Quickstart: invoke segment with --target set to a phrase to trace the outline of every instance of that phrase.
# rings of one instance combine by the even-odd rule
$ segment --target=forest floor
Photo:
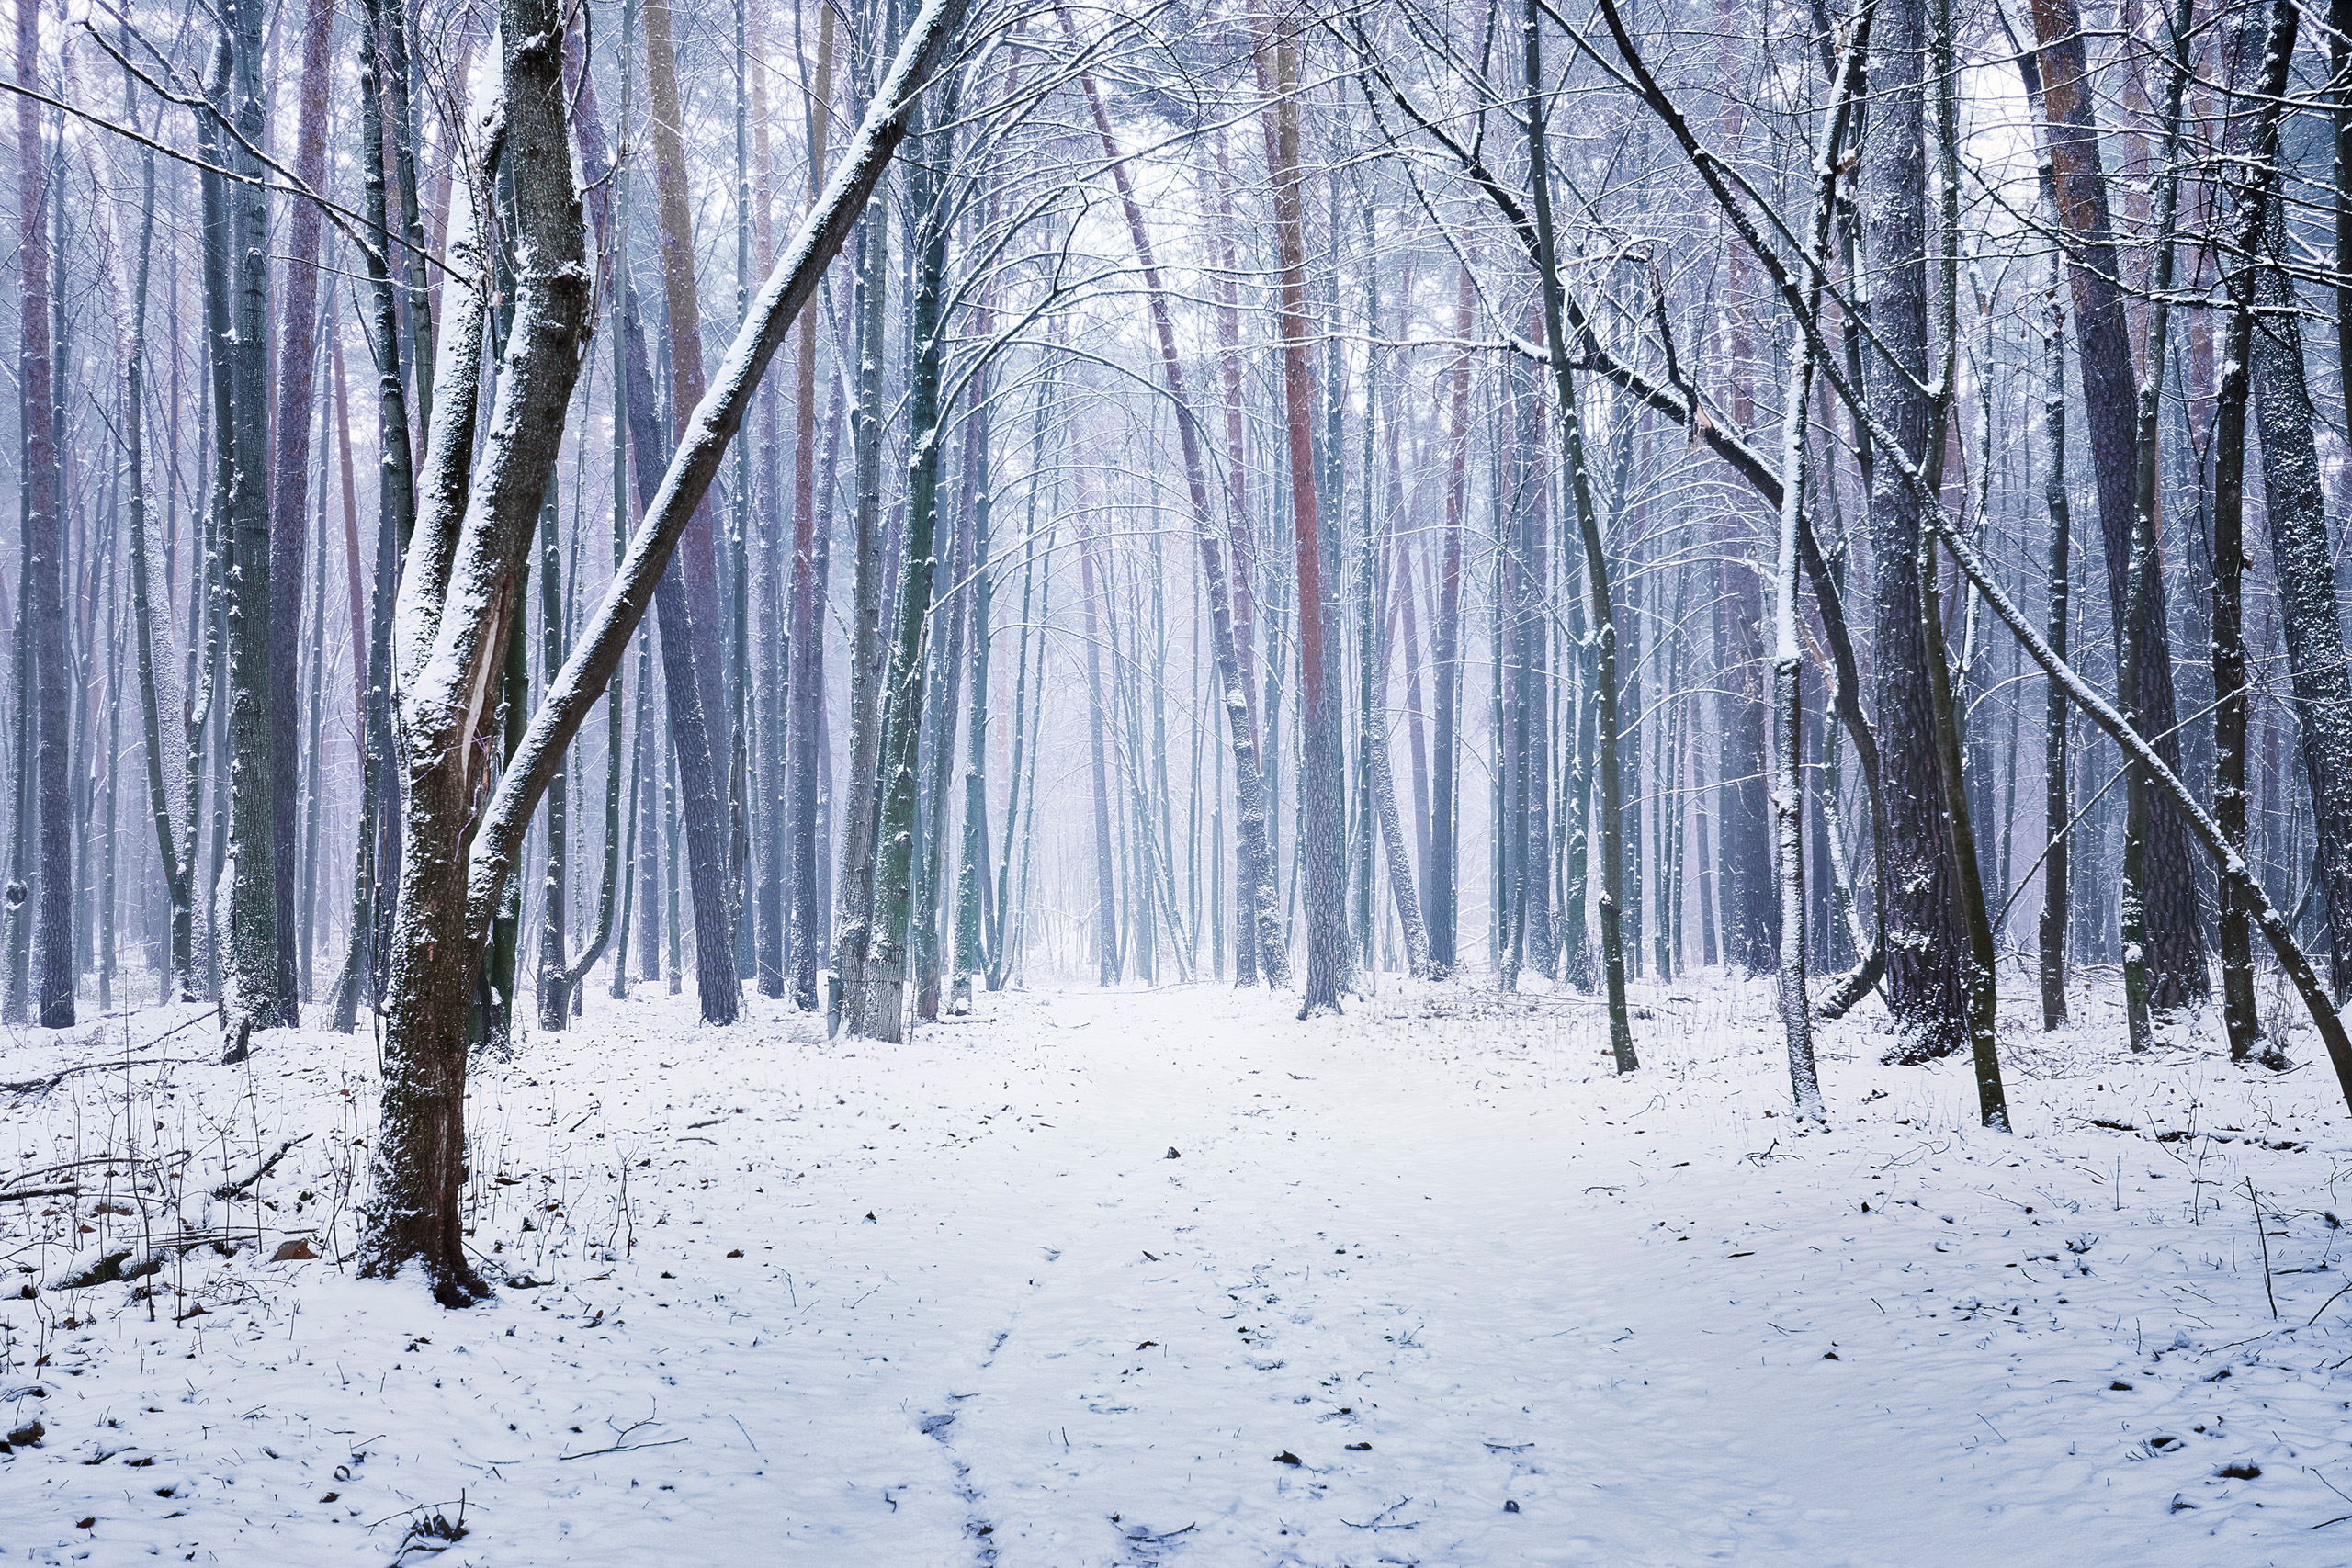
[[[2337,1179],[2352,1175],[2352,1126],[2316,1042],[2298,1034],[2299,1071],[2233,1067],[2209,1032],[2132,1059],[2107,991],[2077,1029],[2044,1036],[2020,1013],[2003,1042],[2017,1134],[1982,1131],[1965,1060],[1891,1068],[1868,1019],[1823,1030],[1828,1131],[1792,1122],[1770,986],[1708,976],[1636,989],[1641,1071],[1611,1074],[1600,1010],[1583,998],[1389,983],[1340,1017],[1295,1023],[1283,999],[1213,987],[1007,992],[899,1047],[816,1038],[808,1021],[755,998],[744,1028],[698,1029],[688,998],[591,999],[581,1028],[530,1037],[475,1077],[471,1243],[502,1286],[492,1305],[443,1313],[414,1285],[348,1278],[354,1183],[374,1134],[375,1051],[367,1037],[268,1033],[243,1067],[217,1067],[197,1009],[152,1009],[60,1035],[17,1032],[0,1050],[0,1190],[79,1179],[81,1195],[0,1203],[1,1562],[595,1564],[2343,1564],[2352,1553],[2352,1301]],[[141,1280],[66,1288],[67,1277],[121,1250],[166,1261]],[[229,1200],[205,1194],[298,1136],[274,1171]],[[64,1161],[153,1152],[160,1162],[32,1175]],[[234,1247],[154,1248],[191,1223]]]

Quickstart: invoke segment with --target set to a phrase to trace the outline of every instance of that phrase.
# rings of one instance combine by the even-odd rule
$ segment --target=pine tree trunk
[[[2079,363],[2120,665],[2135,654],[2142,677],[2131,717],[2175,773],[2180,769],[2171,651],[2160,558],[2151,550],[2145,560],[2152,583],[2134,614],[2131,587],[2137,509],[2136,385],[2081,25],[2075,0],[2030,0],[2040,48],[2040,68],[2061,228],[2068,243]],[[2200,1001],[2209,989],[2187,829],[2176,810],[2149,797],[2146,776],[2135,769],[2126,786],[2140,793],[2145,826],[2143,876],[2126,897],[2145,909],[2148,1006],[2165,1013]]]
[[[280,306],[276,427],[269,494],[269,573],[273,585],[273,616],[266,635],[269,688],[288,696],[297,691],[301,630],[301,594],[309,514],[308,477],[317,346],[319,263],[322,218],[316,203],[296,199],[287,209],[284,299]],[[334,0],[306,0],[299,92],[300,114],[293,166],[296,175],[312,190],[326,186],[325,137],[329,85],[329,51]],[[277,986],[288,1024],[294,1022],[304,987],[298,984],[299,934],[306,933],[296,901],[298,801],[292,787],[275,790],[273,837],[279,974]],[[273,754],[288,781],[294,776],[300,732],[298,705],[289,699],[268,704]]]
[[[164,763],[163,715],[157,672],[159,626],[152,592],[156,571],[151,557],[148,531],[149,497],[144,416],[147,312],[154,220],[155,175],[153,152],[141,157],[141,215],[130,303],[132,317],[125,358],[123,430],[129,494],[130,570],[135,656],[150,808],[164,884],[168,925],[165,998],[194,1000],[193,916],[189,872],[179,852]],[[172,654],[169,607],[166,604],[162,636],[164,657]]]
[[[1280,273],[1278,319],[1282,336],[1284,417],[1288,434],[1289,502],[1296,566],[1302,749],[1299,780],[1299,861],[1306,925],[1307,962],[1299,1017],[1338,1011],[1340,992],[1350,985],[1345,924],[1346,847],[1342,794],[1341,684],[1332,678],[1333,653],[1312,447],[1315,389],[1308,355],[1314,330],[1306,310],[1295,51],[1289,34],[1277,31],[1260,39],[1261,85],[1272,97],[1271,173]]]
[[[690,523],[675,554],[676,587],[666,579],[658,592],[663,662],[681,789],[690,890],[694,907],[697,990],[704,1021],[723,1024],[735,1022],[741,1000],[734,934],[738,913],[729,840],[731,813],[726,755],[720,641],[721,603],[714,532],[707,503]],[[665,291],[673,416],[682,423],[701,403],[705,389],[694,242],[670,7],[652,4],[645,11],[645,47]],[[639,494],[650,506],[654,464],[640,463]],[[640,451],[668,450],[667,440],[654,447],[638,444]]]
[[[830,493],[820,495],[816,482],[818,321],[812,317],[802,325],[797,360],[791,647],[794,660],[788,761],[794,946],[791,989],[797,1006],[807,1011],[819,1006],[817,975],[828,947],[824,923],[829,912],[820,897],[824,845],[818,833],[819,754],[826,691],[823,608],[818,579],[819,540],[829,533]],[[812,204],[822,188],[833,68],[834,13],[830,6],[820,7],[815,85],[809,100],[809,199]]]

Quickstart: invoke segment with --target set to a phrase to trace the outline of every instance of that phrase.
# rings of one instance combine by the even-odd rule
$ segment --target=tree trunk
[[[1943,656],[1927,645],[1919,570],[1922,497],[1897,462],[1880,461],[1871,472],[1867,515],[1874,561],[1875,681],[1885,817],[1879,846],[1880,879],[1885,897],[1885,995],[1898,1026],[1907,1036],[1897,1051],[1911,1059],[1949,1054],[1966,1040],[1966,1013],[1954,954],[1965,950],[1950,839],[1943,820],[1944,782],[1935,733],[1928,660]],[[1871,411],[1900,444],[1903,459],[1916,465],[1924,458],[1930,429],[1928,302],[1924,58],[1928,43],[1925,0],[1898,0],[1875,14],[1871,49],[1872,121],[1860,168],[1867,254],[1874,274],[1871,321],[1882,347],[1868,355],[1867,394]]]
[[[2340,1003],[2352,996],[2352,670],[2347,668],[2335,593],[2334,556],[2314,439],[2316,418],[2305,375],[2303,345],[2283,219],[2274,191],[2279,156],[2274,122],[2268,146],[2257,141],[2251,151],[2265,193],[2251,198],[2265,208],[2251,284],[2258,320],[2250,342],[2253,401],[2259,439],[2269,541],[2318,851],[2315,863],[2329,921],[2331,992]]]
[[[741,997],[733,935],[738,913],[729,842],[730,803],[720,739],[725,734],[719,634],[722,603],[711,521],[706,504],[690,523],[676,552],[680,585],[660,590],[663,662],[680,781],[690,888],[694,906],[697,989],[705,1022],[735,1022]],[[694,242],[670,7],[657,3],[645,11],[645,47],[669,339],[672,405],[674,418],[683,423],[702,402],[705,389]],[[639,479],[642,489],[652,468],[649,462]]]
[[[299,748],[298,671],[309,502],[307,488],[315,371],[322,214],[316,203],[297,199],[288,206],[273,465],[269,496],[269,573],[273,586],[273,615],[267,636],[268,682],[282,699],[268,705],[273,754],[290,781]],[[306,0],[299,95],[300,107],[293,172],[311,190],[325,188],[329,62],[334,0]],[[296,896],[298,799],[292,787],[275,791],[273,847],[279,975],[277,987],[288,1024],[297,1021],[299,933],[309,930],[299,921]]]
[[[1542,71],[1539,0],[1527,0],[1524,28],[1524,82],[1533,102],[1527,122],[1534,226],[1532,258],[1537,270],[1564,446],[1582,545],[1594,653],[1593,671],[1601,784],[1602,886],[1600,901],[1600,939],[1614,1066],[1621,1075],[1638,1068],[1626,998],[1625,957],[1622,921],[1625,854],[1615,623],[1605,544],[1591,493],[1582,418],[1566,333],[1565,297],[1553,216]]]
[[[875,821],[878,805],[886,649],[882,633],[882,599],[886,571],[880,499],[884,360],[887,353],[888,220],[880,213],[860,229],[857,288],[859,348],[854,450],[855,577],[853,589],[848,795],[842,816],[835,969],[839,989],[829,1010],[829,1033],[844,1025],[862,1032],[870,1003],[868,967],[875,934]]]
[[[794,662],[787,763],[789,776],[794,947],[791,989],[797,1006],[806,1011],[818,1006],[817,972],[828,945],[823,923],[828,912],[819,897],[824,846],[818,834],[819,753],[826,689],[823,608],[818,579],[819,539],[830,530],[830,521],[820,519],[820,507],[830,509],[831,495],[820,495],[816,486],[818,322],[813,317],[802,325],[797,361],[791,646]],[[820,7],[815,87],[808,100],[809,201],[815,203],[823,186],[833,65],[834,19],[831,6]]]
[[[2140,598],[2136,619],[2130,592],[2137,509],[2136,387],[2085,46],[2075,0],[2030,0],[2037,35],[2050,150],[2075,296],[2076,337],[2119,661],[2124,661],[2126,637],[2134,648],[2142,676],[2131,718],[2177,774],[2179,756],[2169,636],[2160,555],[2147,555],[2151,590]],[[2187,830],[2177,811],[2151,799],[2140,810],[2147,824],[2143,882],[2134,891],[2145,910],[2149,1006],[2164,1013],[2192,1005],[2209,992]],[[2146,795],[2147,780],[2136,772],[2127,785]]]
[[[180,856],[164,761],[163,716],[157,671],[157,618],[152,596],[156,572],[150,554],[144,411],[147,312],[154,219],[155,178],[153,152],[141,157],[141,215],[130,302],[131,319],[124,371],[123,432],[129,494],[130,570],[134,644],[149,800],[167,904],[165,998],[194,1001],[193,918],[189,869]],[[166,658],[174,649],[167,603],[162,638]]]
[[[436,404],[429,448],[436,482],[404,571],[399,607],[400,710],[411,797],[387,1013],[382,1122],[371,1165],[375,1196],[361,1249],[362,1273],[384,1279],[416,1262],[445,1305],[465,1304],[488,1293],[463,1248],[458,1198],[467,1177],[464,1108],[466,1014],[479,951],[472,926],[468,840],[496,712],[479,698],[503,663],[533,528],[559,454],[589,307],[582,217],[563,123],[562,30],[550,0],[502,0],[508,209],[501,216],[515,241],[514,305],[480,472],[472,472],[474,358],[488,303],[478,291],[462,305],[453,379]],[[460,512],[452,501],[455,477],[472,478]]]
[[[1329,606],[1326,598],[1311,429],[1316,389],[1308,357],[1313,330],[1306,312],[1295,49],[1290,34],[1271,28],[1260,40],[1261,74],[1271,53],[1274,217],[1280,265],[1279,305],[1292,526],[1296,563],[1302,748],[1300,773],[1299,858],[1306,924],[1307,963],[1299,1017],[1339,1011],[1339,993],[1349,986],[1344,908],[1346,875],[1342,789],[1341,685],[1331,678]]]
[[[277,756],[273,729],[270,643],[274,625],[267,419],[267,212],[257,187],[240,179],[224,182],[230,242],[231,401],[221,430],[232,454],[232,475],[225,522],[229,698],[230,919],[228,962],[224,975],[222,1024],[226,1059],[243,1057],[252,1032],[292,1023],[281,988],[277,835]],[[230,13],[231,75],[226,112],[249,148],[263,145],[265,100],[260,80],[264,22],[261,0],[234,0]],[[258,175],[258,160],[242,147],[223,148],[232,171]]]

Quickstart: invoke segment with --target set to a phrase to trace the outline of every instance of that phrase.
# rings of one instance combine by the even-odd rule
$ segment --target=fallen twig
[[[1382,1510],[1370,1520],[1360,1523],[1341,1518],[1341,1522],[1351,1528],[1374,1529],[1410,1529],[1417,1527],[1419,1520],[1396,1525],[1389,1525],[1381,1523],[1391,1515],[1412,1501],[1409,1496],[1402,1498]]]
[[[689,1438],[681,1438],[640,1444],[616,1444],[606,1448],[576,1454],[567,1454],[556,1456],[559,1461],[567,1461],[608,1454],[677,1444],[688,1441]]]
[[[275,1152],[241,1175],[214,1188],[209,1195],[216,1200],[228,1201],[253,1187],[268,1175],[290,1150],[310,1139],[314,1134],[305,1134],[300,1136],[283,1141]]]

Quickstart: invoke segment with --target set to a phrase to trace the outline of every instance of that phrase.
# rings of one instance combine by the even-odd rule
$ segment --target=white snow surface
[[[2352,1128],[2324,1061],[2284,1076],[2232,1066],[2208,1033],[2132,1058],[2111,994],[2077,998],[2078,1028],[2043,1036],[2018,1013],[2003,1037],[2017,1135],[1982,1131],[1965,1060],[1888,1068],[1867,1021],[1822,1028],[1827,1132],[1792,1123],[1770,987],[1712,976],[1635,987],[1641,1071],[1613,1076],[1600,1010],[1585,998],[1388,983],[1340,1018],[1294,1021],[1288,998],[1216,987],[1002,993],[898,1046],[818,1039],[808,1021],[753,998],[739,1028],[696,1027],[689,998],[589,998],[587,1018],[476,1072],[469,1242],[502,1285],[492,1304],[446,1313],[413,1280],[363,1282],[347,1272],[377,1080],[368,1038],[274,1032],[242,1068],[216,1067],[209,1023],[138,1050],[198,1009],[164,1008],[0,1043],[0,1080],[130,1055],[132,1064],[0,1094],[0,1193],[40,1168],[130,1146],[165,1156],[160,1178],[82,1167],[83,1195],[0,1205],[0,1417],[44,1431],[0,1461],[0,1562],[535,1564],[2334,1564],[2352,1561],[2352,1315],[2336,1221]],[[137,1283],[39,1289],[84,1261],[191,1224],[259,1234],[259,1245],[197,1248]],[[208,1201],[221,1175],[309,1133],[251,1195]],[[265,1261],[306,1236],[317,1261]]]

